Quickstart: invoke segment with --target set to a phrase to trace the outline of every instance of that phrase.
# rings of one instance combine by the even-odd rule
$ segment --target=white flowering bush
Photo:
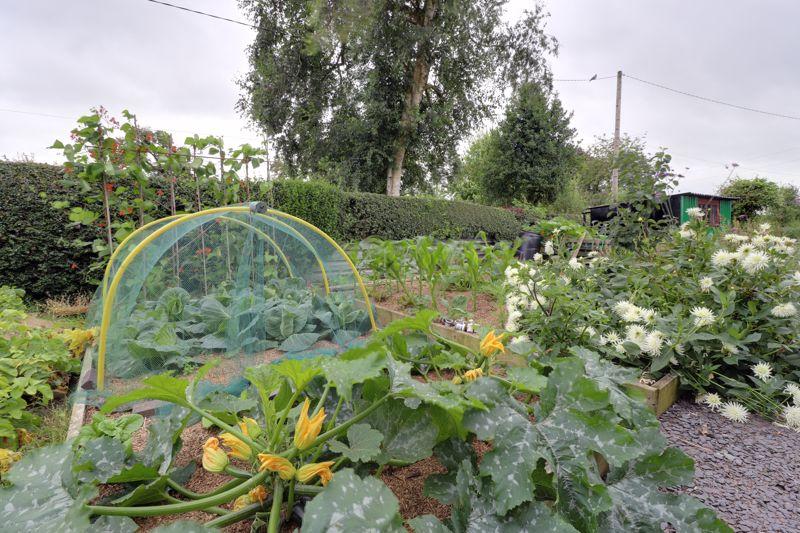
[[[667,238],[630,251],[616,246],[605,255],[575,257],[556,246],[539,261],[510,267],[506,273],[508,328],[522,341],[532,342],[538,355],[559,354],[575,344],[601,350],[609,359],[640,368],[655,379],[671,371],[680,375],[683,385],[695,389],[700,395],[715,394],[721,412],[738,421],[746,421],[748,411],[754,410],[800,429],[800,396],[786,391],[800,381],[800,312],[800,257],[795,240],[770,234],[766,225],[749,236],[709,229],[702,208],[689,213],[693,218]]]

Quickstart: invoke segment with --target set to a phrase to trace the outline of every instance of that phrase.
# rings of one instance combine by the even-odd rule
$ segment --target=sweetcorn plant
[[[607,357],[641,369],[656,377],[670,371],[681,375],[682,383],[702,394],[713,391],[740,402],[774,419],[792,397],[785,389],[800,380],[800,344],[797,337],[800,276],[796,243],[791,239],[770,235],[766,226],[753,235],[721,233],[707,227],[699,210],[696,218],[673,233],[670,238],[635,251],[615,250],[609,257],[573,258],[554,256],[550,261],[525,265],[512,271],[507,302],[515,320],[508,325],[550,350],[562,350],[575,342],[604,352]],[[759,364],[769,365],[769,375],[752,370]],[[549,303],[540,307],[532,294]]]
[[[306,503],[301,531],[405,531],[404,525],[418,531],[655,531],[668,522],[678,531],[732,531],[694,498],[661,492],[661,488],[690,482],[693,462],[678,450],[666,448],[654,416],[623,388],[635,372],[617,367],[589,350],[574,349],[564,356],[532,361],[531,366],[508,367],[501,363],[503,336],[487,334],[478,352],[429,335],[434,314],[428,313],[389,325],[368,342],[335,358],[287,360],[246,370],[250,388],[237,397],[199,384],[211,365],[203,367],[192,381],[167,375],[147,377],[142,389],[109,400],[103,408],[106,413],[134,401],[155,399],[172,406],[168,415],[150,422],[147,444],[139,451],[106,434],[81,442],[79,451],[68,444],[38,450],[23,458],[7,475],[12,486],[1,491],[0,521],[11,530],[33,523],[43,530],[76,531],[97,530],[136,531],[135,518],[202,510],[218,515],[204,525],[219,528],[247,519],[270,532],[278,531],[297,501]],[[433,456],[437,458],[446,471],[426,478],[425,494],[452,506],[452,514],[444,523],[429,514],[402,522],[397,499],[378,477],[384,467],[409,464]],[[201,420],[215,430],[197,459],[205,469],[220,474],[220,486],[199,494],[184,486],[195,465],[177,469],[173,464],[184,428]],[[120,484],[113,498],[97,502],[98,484]],[[471,443],[477,438],[490,444],[481,461]],[[455,371],[455,379],[441,379],[428,369]]]

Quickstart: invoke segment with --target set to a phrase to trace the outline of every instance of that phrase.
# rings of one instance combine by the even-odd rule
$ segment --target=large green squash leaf
[[[327,358],[322,360],[322,368],[326,377],[336,388],[337,394],[343,397],[348,403],[352,398],[352,388],[356,384],[381,375],[386,367],[387,361],[385,350],[381,345],[371,344],[364,347],[353,348],[343,353],[337,358]]]
[[[407,407],[399,400],[389,400],[367,418],[368,423],[383,435],[383,441],[381,447],[381,454],[376,460],[381,463],[385,463],[391,460],[396,460],[410,463],[421,460],[431,455],[438,435],[438,428],[431,421],[428,409],[421,407],[417,409],[411,409]]]
[[[11,483],[10,487],[0,489],[0,523],[4,530],[17,532],[34,531],[56,531],[68,533],[82,533],[90,530],[89,512],[83,505],[98,493],[93,486],[79,486],[71,474],[71,465],[73,454],[70,443],[54,446],[50,446],[29,452],[8,472],[7,480]]]
[[[345,469],[336,473],[327,488],[306,505],[301,533],[326,533],[365,531],[392,533],[401,533],[405,532],[399,512],[399,503],[389,488],[376,478],[371,477],[361,480],[352,469]]]
[[[341,454],[354,462],[367,462],[372,460],[380,454],[380,445],[383,439],[381,432],[372,428],[367,424],[355,424],[348,429],[347,434],[348,445],[336,440],[330,441],[329,446],[330,450],[335,453]]]
[[[298,352],[306,350],[315,344],[319,340],[320,336],[318,333],[294,333],[289,336],[280,344],[279,349],[285,352]]]
[[[168,374],[162,374],[145,378],[143,382],[145,386],[141,388],[120,396],[115,396],[107,399],[100,412],[108,413],[120,406],[133,402],[143,400],[160,400],[176,404],[181,406],[190,407],[186,398],[187,388],[189,385],[189,381],[184,379],[174,377]]]

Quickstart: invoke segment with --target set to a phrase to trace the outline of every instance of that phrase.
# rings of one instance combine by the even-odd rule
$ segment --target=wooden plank
[[[677,401],[678,397],[679,377],[674,374],[668,374],[660,379],[652,386],[641,383],[633,383],[629,386],[644,392],[646,405],[658,416],[667,410]]]
[[[81,387],[87,377],[90,373],[92,368],[93,350],[88,348],[85,353],[76,393],[76,399],[71,411],[66,440],[69,440],[77,436],[84,422],[86,408],[86,404],[82,400],[79,395],[82,389]]]

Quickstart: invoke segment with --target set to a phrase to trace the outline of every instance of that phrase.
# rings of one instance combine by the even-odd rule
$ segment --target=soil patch
[[[503,326],[496,300],[493,296],[483,293],[478,293],[477,310],[473,312],[472,301],[472,293],[468,291],[457,291],[449,290],[439,293],[438,298],[441,306],[439,310],[443,316],[447,316],[447,310],[443,300],[450,301],[456,297],[463,296],[467,298],[467,303],[465,307],[469,317],[473,319],[477,324],[494,328],[502,328]],[[394,283],[385,285],[372,285],[371,290],[371,297],[377,302],[395,311],[412,313],[416,310],[408,301],[402,291],[394,292]],[[409,288],[415,296],[419,295],[417,283],[410,283]],[[429,302],[427,288],[423,286],[423,302]]]

